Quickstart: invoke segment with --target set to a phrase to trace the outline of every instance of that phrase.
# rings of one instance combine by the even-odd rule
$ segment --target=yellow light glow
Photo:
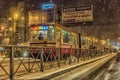
[[[97,38],[95,41],[96,42],[98,42]]]
[[[92,40],[88,37],[85,37],[89,40]]]
[[[12,28],[9,28],[9,31],[12,31]]]
[[[38,20],[38,16],[35,16],[35,20]]]
[[[101,40],[102,44],[105,45],[106,41],[105,40]]]
[[[14,16],[14,19],[18,19],[18,14],[14,14],[13,18]]]
[[[6,28],[3,26],[2,25],[1,30],[4,30]]]
[[[11,21],[12,19],[13,18],[9,17],[8,20]]]
[[[20,18],[23,20],[24,20],[24,17]]]

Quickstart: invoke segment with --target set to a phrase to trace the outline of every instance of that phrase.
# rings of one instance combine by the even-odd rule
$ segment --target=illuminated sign
[[[42,10],[46,10],[53,9],[54,8],[54,4],[46,3],[48,4],[42,4]]]
[[[79,7],[71,7],[63,8],[62,11],[62,22],[65,23],[71,23],[84,22],[89,22],[93,21],[93,6],[81,6]]]
[[[55,17],[54,13],[54,9],[50,10],[44,11],[39,10],[35,10],[29,11],[28,15],[29,19],[29,23],[28,21],[29,25],[34,25],[43,24],[50,23],[54,23],[55,19],[54,17]]]

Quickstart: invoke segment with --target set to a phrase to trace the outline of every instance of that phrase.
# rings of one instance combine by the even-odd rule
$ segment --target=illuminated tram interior
[[[46,46],[61,47],[64,48],[77,48],[78,46],[78,33],[72,32],[69,30],[60,26],[61,25],[44,25],[40,26],[33,26],[31,27],[30,36],[31,34],[30,40],[30,44],[35,45],[33,44],[37,45],[38,42],[39,46],[45,46],[44,44],[46,44]]]

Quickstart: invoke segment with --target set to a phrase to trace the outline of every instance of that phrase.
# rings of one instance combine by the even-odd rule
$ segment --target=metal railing
[[[106,51],[102,52],[101,50],[93,49],[86,49],[62,48],[53,48],[47,47],[31,46],[0,46],[1,50],[0,48],[0,79],[7,79],[14,80],[15,77],[18,77],[24,74],[24,75],[29,73],[40,72],[44,72],[46,70],[56,67],[60,67],[65,65],[69,65],[77,63],[81,62],[79,61],[89,60],[89,59],[104,55],[105,54],[110,53]]]

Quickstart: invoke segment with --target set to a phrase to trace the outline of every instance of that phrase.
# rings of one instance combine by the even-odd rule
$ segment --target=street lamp
[[[16,37],[15,39],[16,36],[15,37],[16,33],[16,21],[18,20],[19,14],[18,13],[14,13],[12,17],[8,18],[8,20],[13,22],[13,27],[9,29],[9,30],[13,32],[12,34],[11,34],[13,38],[10,38],[15,40],[11,40],[13,41],[16,41]],[[13,28],[13,29],[12,30],[12,28]]]

